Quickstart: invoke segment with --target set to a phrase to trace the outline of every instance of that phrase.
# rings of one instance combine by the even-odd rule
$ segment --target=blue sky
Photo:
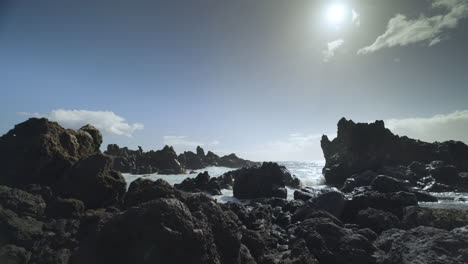
[[[106,144],[115,143],[133,148],[158,149],[169,142],[179,151],[194,149],[197,143],[220,153],[236,152],[245,157],[257,160],[321,160],[320,134],[335,134],[337,121],[343,116],[359,121],[388,120],[396,132],[428,140],[454,139],[468,141],[463,128],[468,128],[468,74],[467,52],[468,42],[468,2],[464,0],[405,0],[306,1],[262,0],[216,1],[212,0],[130,1],[111,0],[81,1],[37,1],[8,0],[0,2],[0,134],[5,133],[15,125],[31,116],[45,116],[73,129],[89,121],[103,130]],[[337,4],[345,13],[336,21],[330,18],[330,8]]]

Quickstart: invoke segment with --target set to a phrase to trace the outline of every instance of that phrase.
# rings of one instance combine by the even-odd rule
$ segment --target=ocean
[[[284,166],[293,174],[300,179],[304,187],[324,188],[326,187],[324,178],[322,174],[322,170],[326,161],[300,162],[289,161],[287,162],[278,162],[279,164]],[[201,172],[207,171],[211,177],[216,177],[234,169],[223,167],[207,167],[207,168],[196,170],[192,173],[186,174],[167,175],[151,174],[143,175],[123,174],[128,186],[129,186],[131,182],[141,177],[153,180],[162,179],[173,185],[181,182],[186,178],[192,178],[197,176]],[[440,200],[437,202],[430,202],[420,203],[421,206],[436,208],[450,208],[468,210],[468,193],[459,193],[450,192],[446,193],[430,193]],[[240,201],[233,196],[233,190],[223,189],[221,195],[213,197],[221,203],[229,201],[238,202]],[[288,188],[288,199],[293,199],[293,189]]]

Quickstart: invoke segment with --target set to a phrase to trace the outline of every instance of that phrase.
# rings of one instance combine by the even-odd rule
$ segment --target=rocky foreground
[[[468,211],[423,208],[418,206],[418,201],[436,199],[414,184],[384,171],[391,164],[390,172],[402,172],[399,163],[391,162],[386,155],[373,159],[369,168],[364,160],[373,157],[364,153],[384,152],[380,145],[370,146],[368,141],[360,141],[358,153],[363,155],[346,161],[356,149],[348,140],[367,130],[341,129],[344,121],[340,121],[338,139],[331,142],[323,140],[327,165],[325,169],[327,180],[340,187],[345,184],[347,192],[342,192],[333,187],[322,189],[300,188],[300,182],[283,167],[273,163],[236,170],[216,178],[203,173],[174,187],[162,180],[153,181],[141,178],[131,183],[127,191],[125,182],[120,173],[114,170],[111,157],[98,151],[103,138],[98,130],[88,125],[78,130],[69,130],[45,119],[32,119],[20,124],[0,138],[0,162],[3,169],[0,175],[0,263],[167,263],[304,264],[308,263],[335,264],[468,263]],[[235,197],[251,200],[249,204],[235,203],[219,204],[204,192],[215,194],[221,189],[232,186]],[[420,166],[430,173],[434,184],[443,184],[452,188],[461,188],[441,180],[426,166]],[[286,200],[286,186],[297,188],[293,200]],[[444,166],[454,166],[458,171],[463,169],[459,163],[453,165],[454,155],[451,160],[444,160]],[[412,161],[401,163],[407,170]],[[416,160],[433,164],[432,160]],[[453,142],[462,149],[467,147]]]

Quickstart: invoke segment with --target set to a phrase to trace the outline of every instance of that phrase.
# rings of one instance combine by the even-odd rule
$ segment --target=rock
[[[322,194],[315,198],[310,201],[311,206],[319,210],[327,211],[328,212],[335,216],[335,217],[340,218],[344,208],[345,204],[345,202],[344,197],[342,193],[337,191],[330,191]]]
[[[206,166],[202,160],[203,158],[200,156],[190,151],[188,151],[183,153],[178,156],[178,160],[186,169],[195,170],[202,169],[206,167]]]
[[[241,199],[250,199],[266,197],[273,197],[286,198],[287,194],[285,188],[286,182],[290,181],[291,174],[282,166],[280,166],[276,163],[270,163],[266,162],[260,167],[245,168],[232,172],[235,178],[233,190],[235,197]]]
[[[388,176],[382,175],[378,175],[371,183],[371,187],[376,190],[383,193],[387,193],[403,191],[408,192],[409,189],[407,187],[405,183],[401,181]]]
[[[102,136],[98,130],[88,125],[78,130],[64,129],[55,122],[51,122],[44,118],[38,119],[32,118],[18,125],[0,138],[0,159],[2,162],[2,177],[0,177],[0,184],[16,186],[21,186],[34,183],[45,184],[49,184],[54,183],[67,170],[79,160],[99,152],[99,147],[102,141]]]
[[[1,246],[0,249],[0,263],[5,264],[25,264],[29,263],[31,257],[31,253],[24,249],[25,248],[14,246],[16,245],[6,244],[8,245]]]
[[[112,160],[109,156],[102,154],[94,154],[76,163],[70,170],[66,172],[54,188],[58,193],[66,198],[74,198],[83,201],[87,208],[96,208],[117,205],[121,203],[126,190],[126,182],[120,173],[111,169],[111,164]]]
[[[221,195],[221,190],[220,185],[217,178],[210,178],[210,177],[207,171],[198,174],[195,178],[186,178],[182,183],[173,185],[176,188],[188,192],[206,192],[212,195]]]
[[[106,223],[100,233],[96,247],[81,248],[74,259],[79,263],[177,263],[221,263],[221,258],[218,252],[213,235],[213,231],[208,228],[209,224],[201,221],[191,213],[185,204],[178,200],[161,198],[154,200],[136,207],[131,208],[122,214],[116,216]],[[193,213],[202,218],[201,213]],[[239,258],[240,242],[237,253]],[[225,263],[234,263],[226,261]]]
[[[196,155],[202,159],[206,158],[205,157],[205,153],[203,149],[204,148],[202,148],[199,146],[197,146],[196,151]]]
[[[13,244],[22,247],[28,248],[32,247],[36,239],[42,235],[43,229],[43,223],[31,217],[20,217],[12,211],[4,208],[0,206],[0,223],[1,237],[0,244]]]
[[[137,180],[133,181],[130,185],[125,197],[124,203],[127,208],[141,204],[155,199],[162,198],[176,198],[177,196],[176,191],[170,184],[165,181],[161,179],[154,181],[148,179],[138,178]]]
[[[381,233],[383,231],[394,228],[399,227],[400,223],[399,219],[396,216],[389,212],[384,211],[371,208],[367,208],[367,209],[359,211],[354,220],[354,223],[358,224],[362,228],[369,228],[377,233]]]
[[[356,215],[360,210],[364,210],[370,207],[372,208],[390,212],[400,218],[403,213],[403,209],[408,206],[413,206],[418,204],[416,197],[413,193],[404,192],[388,193],[381,193],[374,190],[368,187],[360,187],[356,188],[350,199],[346,200],[343,212],[343,218],[346,220],[351,221]]]
[[[450,231],[455,228],[466,226],[468,226],[468,211],[463,210],[449,209],[429,208],[414,206],[405,208],[402,220],[404,227],[408,229],[413,228],[419,226],[426,226],[433,227]]]
[[[358,174],[355,174],[350,177],[346,179],[341,190],[341,191],[346,192],[351,192],[354,188],[359,187],[366,186],[370,185],[373,180],[377,177],[378,174],[373,171],[369,170],[367,170],[363,172]]]
[[[0,205],[5,209],[9,209],[23,216],[30,216],[38,218],[43,216],[46,207],[46,203],[44,201],[40,196],[34,195],[19,189],[11,188],[4,186],[0,186]]]
[[[322,137],[321,144],[326,162],[324,170],[324,175],[326,180],[329,184],[341,187],[347,178],[354,174],[369,170],[377,171],[381,170],[386,166],[394,166],[398,165],[407,166],[414,162],[428,163],[435,160],[441,160],[463,171],[468,170],[468,146],[461,142],[451,141],[440,143],[428,143],[404,137],[400,137],[395,135],[389,130],[385,128],[383,121],[377,121],[373,123],[354,123],[353,121],[342,118],[338,123],[338,130],[337,137],[331,141],[325,136]]]
[[[235,168],[250,167],[258,165],[259,163],[246,160],[242,159],[238,157],[233,153],[228,155],[227,155],[220,158],[217,162],[218,166],[231,168]]]
[[[337,225],[328,218],[313,218],[306,220],[299,225],[295,234],[296,237],[304,239],[310,252],[318,259],[320,263],[331,264],[347,264],[354,263],[358,264],[369,263],[376,263],[373,254],[376,249],[368,239],[361,235],[350,230]]]
[[[53,218],[80,218],[84,213],[85,207],[82,201],[75,199],[64,199],[59,197],[47,203],[46,213],[48,217]]]
[[[421,226],[409,230],[405,232],[400,232],[392,239],[390,248],[384,258],[384,263],[389,264],[411,264],[415,263],[434,264],[444,263],[445,264],[451,264],[468,263],[468,227],[459,228],[449,231],[428,227]],[[389,235],[384,232],[381,236],[385,236]]]

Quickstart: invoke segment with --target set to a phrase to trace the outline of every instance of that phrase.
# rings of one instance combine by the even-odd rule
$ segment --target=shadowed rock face
[[[429,163],[435,160],[441,160],[448,164],[456,166],[459,170],[466,171],[468,168],[468,146],[461,142],[451,141],[440,143],[428,143],[406,137],[395,136],[391,131],[385,128],[383,121],[377,121],[373,123],[355,123],[351,120],[347,120],[343,117],[338,123],[338,130],[337,137],[331,141],[325,135],[322,137],[321,144],[326,162],[324,170],[324,175],[327,183],[337,186],[342,186],[345,180],[353,174],[367,170],[380,171],[384,166],[408,165],[415,161],[425,163]]]
[[[100,144],[102,143],[102,134],[95,128],[88,125],[78,130],[64,129],[55,122],[51,122],[44,118],[40,119],[32,118],[18,125],[0,138],[0,162],[2,169],[2,177],[0,177],[0,184],[11,185],[19,185],[35,183],[45,184],[49,184],[57,180],[66,170],[70,168],[79,160],[87,157],[99,151]]]
[[[284,186],[290,186],[296,188],[300,186],[300,181],[296,178],[283,166],[278,165],[277,163],[265,162],[260,167],[244,168],[231,172],[235,179],[233,188],[234,196],[241,199],[249,199],[267,197],[273,197],[286,198],[287,192]]]

